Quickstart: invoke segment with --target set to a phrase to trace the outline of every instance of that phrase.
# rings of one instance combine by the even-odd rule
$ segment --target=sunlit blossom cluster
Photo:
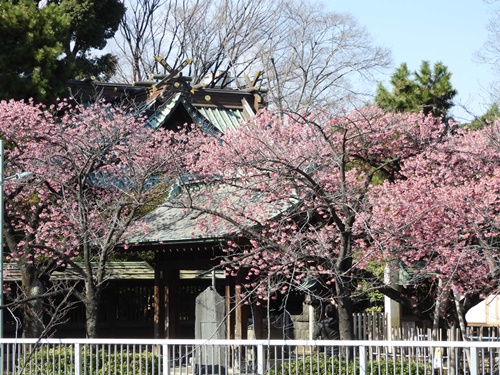
[[[53,264],[60,265],[72,264],[75,259],[102,263],[100,269],[105,270],[104,264],[108,256],[123,240],[124,233],[143,232],[147,230],[144,224],[138,221],[138,210],[149,205],[157,197],[158,191],[153,188],[154,184],[169,186],[168,182],[178,174],[177,164],[172,159],[179,159],[172,134],[159,130],[155,131],[144,126],[144,120],[129,109],[117,108],[105,103],[97,103],[84,106],[62,101],[57,105],[47,108],[30,102],[2,101],[0,105],[0,130],[5,143],[5,176],[25,170],[34,173],[29,180],[5,182],[5,232],[8,259],[21,265],[29,265],[40,273]],[[107,276],[103,273],[99,275],[88,275],[87,279],[98,284]],[[182,146],[182,135],[177,135],[177,145]]]
[[[247,270],[248,289],[265,299],[275,294],[288,290],[291,286],[300,287],[306,280],[316,279],[333,290],[354,274],[357,266],[362,266],[363,252],[369,252],[366,242],[368,222],[371,218],[368,197],[372,188],[385,180],[394,181],[401,177],[402,161],[423,151],[442,137],[443,127],[436,119],[418,114],[387,114],[375,107],[366,107],[349,113],[335,114],[324,111],[308,114],[279,117],[270,112],[262,112],[239,128],[228,132],[219,139],[206,137],[194,154],[188,155],[190,171],[195,176],[205,176],[204,207],[215,213],[213,220],[202,222],[204,228],[220,226],[230,218],[231,224],[238,226],[240,235],[252,239],[243,247],[233,244],[226,249],[234,262],[227,269],[233,275],[243,268]],[[221,193],[229,186],[233,189],[230,195]],[[336,293],[351,293],[347,289]]]

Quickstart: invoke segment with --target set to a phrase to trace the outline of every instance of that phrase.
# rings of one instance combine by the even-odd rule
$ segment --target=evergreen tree
[[[449,110],[453,105],[453,99],[457,93],[451,83],[451,74],[445,65],[440,62],[435,63],[432,70],[429,61],[423,61],[419,71],[411,72],[409,71],[406,63],[401,64],[392,77],[390,82],[393,88],[391,92],[381,84],[379,85],[375,99],[376,104],[386,111],[409,112],[418,112],[423,111],[426,115],[430,114],[436,117],[447,119]]]
[[[497,103],[493,103],[485,113],[481,116],[475,119],[471,123],[464,125],[472,130],[478,130],[483,128],[492,124],[495,120],[500,118],[500,108]]]
[[[37,101],[53,102],[55,98],[64,94],[66,80],[92,75],[105,79],[114,71],[116,61],[112,55],[108,54],[98,57],[91,54],[94,49],[103,49],[108,39],[113,36],[126,9],[119,0],[52,0],[46,1],[20,0],[16,1],[0,0],[0,33],[2,40],[0,47],[0,99],[27,99],[32,98]]]

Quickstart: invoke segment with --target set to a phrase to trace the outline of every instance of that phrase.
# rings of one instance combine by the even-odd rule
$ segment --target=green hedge
[[[149,375],[161,373],[161,362],[158,355],[150,352],[136,352],[118,351],[111,354],[106,350],[101,349],[90,351],[89,348],[82,347],[81,364],[85,373],[95,375],[126,374]],[[283,364],[269,371],[268,375],[359,375],[359,360],[347,361],[336,356],[325,357],[323,353],[318,353],[317,355],[307,356],[297,360],[287,361]],[[17,369],[21,374],[28,375],[40,374],[49,375],[75,374],[75,368],[73,348],[69,346],[53,348],[40,347],[20,358]],[[366,373],[374,375],[421,375],[432,374],[430,364],[424,364],[413,361],[405,361],[389,359],[367,361]]]
[[[340,360],[337,356],[325,358],[322,353],[321,353],[316,356],[308,356],[296,361],[287,362],[280,366],[270,371],[268,375],[286,375],[290,374],[297,375],[321,375],[325,374],[334,375],[355,375],[358,371],[354,364],[344,360]]]
[[[270,371],[268,375],[359,375],[359,360],[353,361],[347,361],[336,356],[326,358],[321,354],[305,357],[296,361],[287,362],[280,366]],[[431,368],[428,364],[424,364],[413,361],[407,361],[403,362],[399,360],[385,359],[367,361],[366,366],[367,366],[366,373],[376,375],[417,375],[432,374]]]
[[[82,353],[80,361],[84,373],[96,375],[126,374],[149,375],[162,372],[157,369],[160,365],[159,356],[150,352],[138,352],[134,353],[125,351],[118,351],[111,354],[106,350],[101,349],[90,351],[89,348],[82,348]],[[72,350],[70,347],[59,347],[57,348],[39,348],[20,358],[18,365],[18,371],[23,374],[28,375],[34,374],[55,375],[74,374],[75,366]]]

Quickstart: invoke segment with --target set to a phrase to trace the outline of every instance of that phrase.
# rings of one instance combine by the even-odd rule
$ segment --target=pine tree
[[[493,103],[483,115],[474,119],[471,123],[464,125],[468,128],[472,130],[478,130],[483,128],[489,126],[494,123],[494,121],[500,118],[500,109],[499,104]]]
[[[435,63],[432,70],[429,61],[423,61],[419,71],[411,72],[409,71],[406,63],[401,64],[392,77],[390,82],[393,88],[391,92],[381,84],[379,85],[375,99],[376,104],[386,111],[409,112],[423,112],[445,120],[449,117],[448,112],[453,105],[453,99],[457,93],[451,83],[451,74],[445,65],[440,62]]]
[[[10,1],[0,0],[0,34],[2,38],[0,45],[0,99],[27,99],[32,98],[36,101],[51,103],[59,96],[64,94],[66,81],[90,75],[106,78],[114,70],[115,60],[112,55],[107,54],[99,57],[92,55],[93,50],[105,48],[107,39],[113,36],[124,13],[124,7],[120,0],[83,1],[77,0],[65,0],[44,2],[29,0]]]

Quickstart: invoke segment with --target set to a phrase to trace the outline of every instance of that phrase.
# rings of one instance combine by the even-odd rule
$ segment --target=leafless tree
[[[350,15],[327,11],[323,5],[305,0],[126,0],[128,11],[120,30],[122,37],[115,40],[121,51],[121,77],[127,81],[145,80],[150,72],[164,73],[161,66],[155,65],[154,55],[161,55],[171,66],[178,66],[185,58],[194,58],[187,74],[193,78],[193,84],[203,80],[208,86],[235,87],[247,84],[240,78],[246,74],[252,78],[259,70],[264,72],[262,85],[269,89],[269,103],[276,108],[296,111],[322,105],[330,106],[342,106],[359,96],[359,88],[355,83],[368,78],[389,64],[389,51],[375,46],[364,28],[360,27]]]
[[[365,29],[359,26],[350,15],[325,11],[321,6],[305,1],[291,2],[282,8],[280,25],[288,32],[285,38],[277,41],[263,57],[263,64],[268,80],[269,100],[276,104],[278,108],[287,108],[296,111],[318,106],[339,107],[347,104],[360,94],[355,83],[362,79],[371,78],[373,73],[382,68],[387,67],[390,61],[388,50],[374,46]]]
[[[21,285],[13,282],[8,289],[6,304],[2,306],[5,315],[14,321],[14,330],[16,337],[18,332],[22,332],[23,337],[37,329],[41,329],[39,337],[47,337],[55,333],[59,325],[69,322],[70,317],[70,313],[76,306],[78,302],[72,297],[74,290],[77,285],[75,281],[61,280],[54,280],[48,284],[43,294],[32,297],[26,295]],[[37,319],[36,323],[33,319]]]
[[[489,34],[487,41],[484,44],[480,51],[477,52],[477,56],[480,61],[489,64],[499,78],[500,76],[500,7],[497,6],[489,20],[487,27]],[[498,88],[498,81],[491,84],[491,94],[494,100],[498,102],[500,101],[500,92]],[[499,2],[496,0],[492,0],[488,2],[492,4]]]
[[[119,31],[119,35],[115,36],[115,48],[119,50],[120,62],[118,68],[117,77],[124,79],[126,81],[136,81],[145,79],[152,71],[154,64],[154,55],[160,53],[158,43],[164,40],[167,32],[166,27],[162,27],[171,14],[172,8],[170,2],[163,0],[134,0],[125,2],[127,9],[126,13],[120,25]]]
[[[178,66],[185,58],[193,58],[188,74],[197,82],[209,76],[208,85],[220,85],[224,86],[234,83],[235,78],[242,75],[249,67],[254,65],[258,55],[253,47],[256,43],[270,37],[276,27],[278,10],[280,1],[236,0],[126,0],[127,16],[123,19],[118,36],[115,40],[121,58],[118,77],[126,81],[137,81],[147,79],[151,72],[164,73],[164,68],[157,64],[153,56],[160,55],[172,66]]]

